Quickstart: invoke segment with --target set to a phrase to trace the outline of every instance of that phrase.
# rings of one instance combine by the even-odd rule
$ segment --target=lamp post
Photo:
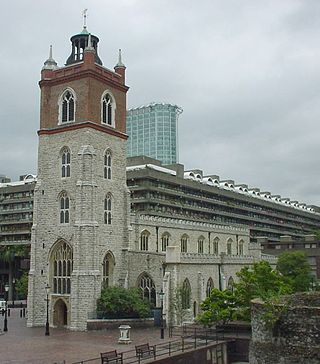
[[[161,325],[160,338],[163,339],[164,339],[164,328],[163,311],[163,302],[164,294],[165,294],[161,288],[161,292],[159,292],[160,303],[161,313]]]
[[[5,286],[6,297],[5,298],[5,311],[4,326],[4,330],[2,331],[6,332],[8,331],[7,322],[7,318],[8,302],[8,296],[9,286],[7,283]]]
[[[49,297],[50,287],[48,283],[47,284],[45,288],[46,292],[46,303],[47,301],[46,310],[46,321],[45,336],[49,336],[50,335],[49,328]]]
[[[14,308],[14,304],[16,303],[14,303],[15,295],[15,278],[13,278],[12,281],[12,308]]]

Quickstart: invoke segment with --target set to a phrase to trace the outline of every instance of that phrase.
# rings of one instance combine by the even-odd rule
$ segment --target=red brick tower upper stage
[[[119,51],[119,61],[113,71],[103,67],[100,59],[97,54],[97,44],[99,40],[96,36],[91,36],[84,28],[83,32],[71,38],[72,46],[72,52],[63,68],[58,68],[53,58],[50,50],[50,58],[46,61],[41,73],[41,79],[39,83],[41,90],[41,103],[40,128],[39,135],[45,134],[58,133],[67,129],[73,130],[78,128],[89,127],[126,139],[126,93],[128,88],[125,84],[125,67],[121,61],[121,55]],[[59,98],[66,87],[70,88],[71,96],[76,94],[76,100],[72,100],[71,110],[72,116],[63,114],[64,108],[71,109],[67,98],[65,105]],[[107,100],[100,96],[105,95],[106,87],[114,99]],[[111,103],[111,106],[107,105],[103,108],[103,103]]]

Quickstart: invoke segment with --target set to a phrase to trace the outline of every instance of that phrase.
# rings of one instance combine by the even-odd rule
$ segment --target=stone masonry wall
[[[95,310],[96,300],[100,294],[102,278],[102,264],[105,254],[110,251],[115,259],[113,278],[113,284],[117,284],[122,274],[122,250],[128,246],[128,238],[123,227],[128,225],[127,219],[125,161],[125,141],[114,136],[100,132],[90,128],[86,128],[50,135],[42,135],[39,139],[39,155],[38,180],[35,190],[35,207],[32,243],[29,295],[28,296],[28,326],[43,325],[45,321],[45,286],[47,282],[52,286],[52,274],[49,262],[52,249],[55,243],[60,240],[64,240],[72,247],[74,263],[71,284],[70,306],[68,306],[68,326],[73,329],[86,329],[86,322],[89,312]],[[64,190],[70,198],[70,224],[59,224],[59,196]],[[61,149],[66,146],[71,150],[71,176],[67,178],[61,178]],[[109,191],[112,196],[112,225],[104,224],[104,198]],[[108,180],[103,178],[104,166],[104,152],[109,147],[112,154],[112,179]],[[50,310],[50,319],[51,325],[54,312],[53,306],[55,295],[51,291]]]
[[[264,324],[262,318],[264,311],[264,306],[262,302],[254,301],[252,311],[252,342],[250,348],[250,364],[256,364],[260,363],[271,364],[290,364],[294,363],[299,364],[313,364],[320,363],[320,294],[311,292],[286,297],[283,301],[284,309],[280,319],[273,329],[268,329]]]

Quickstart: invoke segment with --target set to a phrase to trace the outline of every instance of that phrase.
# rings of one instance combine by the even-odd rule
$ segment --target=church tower
[[[28,326],[43,326],[46,322],[46,285],[50,285],[49,296],[49,321],[51,326],[64,326],[74,330],[85,330],[88,320],[96,308],[96,301],[100,294],[102,285],[124,284],[125,277],[121,269],[128,246],[128,197],[126,185],[126,93],[128,88],[125,84],[125,68],[119,51],[119,60],[113,71],[104,67],[98,55],[98,37],[89,34],[85,25],[81,33],[71,37],[72,49],[64,67],[59,68],[53,58],[51,47],[49,57],[42,69],[40,82],[41,96],[38,159],[38,177],[34,199],[34,222],[32,230],[31,263],[29,278],[28,311]]]

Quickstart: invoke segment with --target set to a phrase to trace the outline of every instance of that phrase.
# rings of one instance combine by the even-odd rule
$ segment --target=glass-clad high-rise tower
[[[152,103],[147,105],[127,110],[127,133],[129,137],[127,144],[127,155],[131,157],[145,155],[159,160],[164,164],[172,164],[178,162],[178,118],[183,110],[176,105],[161,103]]]

